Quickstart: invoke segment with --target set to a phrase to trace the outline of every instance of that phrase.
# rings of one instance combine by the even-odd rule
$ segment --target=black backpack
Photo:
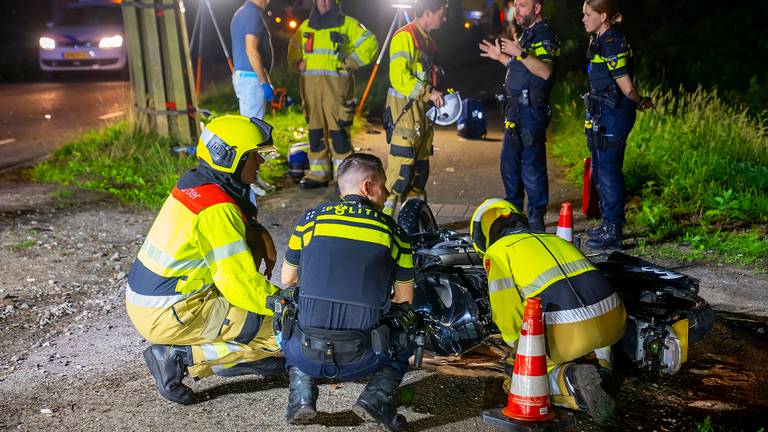
[[[480,100],[467,98],[462,101],[462,112],[457,123],[457,134],[462,137],[470,139],[480,139],[485,137],[487,133],[485,116],[482,102]]]

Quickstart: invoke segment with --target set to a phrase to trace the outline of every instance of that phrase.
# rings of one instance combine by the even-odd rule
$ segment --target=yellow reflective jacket
[[[501,332],[503,340],[513,347],[519,336],[525,299],[531,297],[541,297],[548,338],[548,354],[553,358],[553,352],[569,352],[558,356],[558,360],[569,360],[598,348],[615,343],[623,334],[625,315],[623,304],[608,281],[577,248],[556,236],[549,234],[533,234],[525,232],[506,235],[493,243],[487,250],[484,257],[484,263],[488,276],[492,318]],[[582,340],[553,340],[551,329],[561,324],[576,328],[578,332],[558,333],[572,335]],[[568,346],[557,349],[552,346],[559,343]],[[575,350],[574,345],[581,345]]]
[[[352,70],[370,63],[375,56],[378,49],[378,42],[375,36],[354,18],[345,15],[343,24],[338,27],[315,29],[310,27],[308,19],[303,22],[294,35],[289,43],[288,58],[289,65],[294,65],[303,60],[306,61],[306,68],[302,75],[350,76]]]
[[[416,23],[412,22],[398,29],[392,39],[390,46],[390,64],[389,75],[391,87],[400,97],[418,100],[425,102],[429,101],[429,97],[432,90],[437,84],[437,66],[436,61],[437,49],[435,44],[429,37]]]
[[[200,186],[182,190],[175,187],[161,209],[129,273],[126,300],[128,304],[145,308],[164,309],[172,306],[179,301],[205,290],[215,287],[230,304],[260,315],[273,315],[266,305],[266,297],[279,290],[257,271],[252,254],[246,242],[244,216],[234,200],[215,184],[205,184]]]

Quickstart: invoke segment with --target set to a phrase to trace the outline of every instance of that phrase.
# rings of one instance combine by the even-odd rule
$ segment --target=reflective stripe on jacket
[[[375,56],[378,50],[378,43],[375,36],[354,18],[346,16],[342,26],[317,30],[309,26],[309,20],[304,21],[291,39],[288,50],[288,60],[290,65],[294,65],[302,60],[306,61],[306,68],[302,75],[317,75],[350,76],[349,70],[369,64]]]
[[[489,289],[493,320],[500,329],[503,340],[513,347],[519,336],[525,298],[541,297],[545,321],[548,327],[553,325],[581,323],[606,314],[619,308],[623,308],[621,301],[607,280],[578,249],[556,236],[547,234],[518,233],[508,235],[498,240],[487,249],[484,259],[485,267],[488,273]],[[576,295],[569,285],[566,275],[575,289]],[[623,320],[615,326],[623,329]],[[602,328],[595,328],[593,332],[602,332]]]
[[[206,184],[198,187],[181,190],[175,187],[162,207],[129,273],[126,300],[128,304],[146,308],[166,308],[196,293],[214,286],[229,303],[248,311],[263,315],[273,315],[266,307],[266,297],[276,292],[277,288],[258,272],[251,251],[245,241],[245,226],[243,214],[232,198],[216,185]]]
[[[434,62],[438,50],[428,35],[414,22],[401,27],[394,35],[390,45],[390,58],[389,75],[391,88],[403,97],[427,102],[433,87],[433,68],[425,64],[426,60]]]

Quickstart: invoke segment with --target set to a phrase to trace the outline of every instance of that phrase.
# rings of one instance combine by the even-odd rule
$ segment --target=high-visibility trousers
[[[192,363],[188,368],[190,375],[196,378],[206,377],[240,363],[255,362],[271,356],[281,356],[272,326],[272,317],[262,316],[231,305],[214,286],[187,297],[167,307],[155,308],[133,303],[129,292],[126,301],[127,312],[132,322],[142,337],[152,344],[190,346],[192,351]]]
[[[624,304],[600,316],[572,323],[558,324],[546,324],[547,358],[547,368],[550,385],[551,404],[576,410],[580,409],[573,395],[565,383],[565,369],[571,364],[594,354],[594,358],[601,367],[612,369],[611,346],[621,339],[625,331],[626,311]],[[505,371],[504,388],[508,393],[511,383],[515,355],[509,350],[505,361]]]
[[[387,107],[391,112],[393,121],[397,120],[389,146],[389,153],[387,161],[387,187],[390,192],[387,202],[387,207],[395,207],[398,201],[403,201],[410,196],[424,196],[429,174],[429,159],[433,152],[432,142],[433,138],[433,129],[425,114],[426,104],[416,100],[404,114],[403,110],[408,100],[390,91],[387,97]]]
[[[308,124],[310,151],[308,155],[309,163],[309,171],[306,177],[318,181],[329,181],[333,176],[341,162],[353,152],[351,141],[351,128],[356,108],[354,98],[354,81],[353,76],[304,75],[300,79],[300,91],[303,102],[303,111]],[[329,137],[332,145],[327,145]],[[325,136],[326,130],[329,136]]]

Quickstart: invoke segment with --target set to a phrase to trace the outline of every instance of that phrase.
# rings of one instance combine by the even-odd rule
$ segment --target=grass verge
[[[49,160],[34,167],[33,178],[38,181],[50,182],[108,193],[116,197],[123,203],[154,209],[160,208],[179,176],[197,164],[195,158],[180,158],[170,151],[175,143],[164,137],[140,131],[126,121],[95,131],[90,131],[58,149]],[[298,105],[294,105],[280,112],[268,114],[265,119],[273,126],[273,139],[277,152],[262,165],[260,175],[267,183],[276,184],[287,175],[287,155],[292,144],[307,140],[306,122]],[[211,118],[226,114],[238,113],[237,99],[229,82],[210,88],[201,98],[201,106],[211,111]],[[364,120],[356,119],[351,133],[359,133],[368,126]],[[291,84],[289,88],[289,95],[296,86]],[[289,81],[289,76],[282,81]]]
[[[701,89],[691,92],[654,91],[651,95],[657,105],[654,110],[640,113],[627,145],[624,167],[628,196],[627,216],[631,231],[646,238],[646,245],[671,240],[681,241],[695,251],[710,251],[734,262],[768,265],[768,248],[760,245],[766,244],[766,225],[768,218],[768,127],[763,120],[756,119],[746,111],[726,105],[715,92]],[[572,168],[569,175],[572,181],[581,182],[583,159],[588,156],[583,131],[584,112],[575,85],[564,84],[556,91],[554,109],[552,151],[563,163]]]

